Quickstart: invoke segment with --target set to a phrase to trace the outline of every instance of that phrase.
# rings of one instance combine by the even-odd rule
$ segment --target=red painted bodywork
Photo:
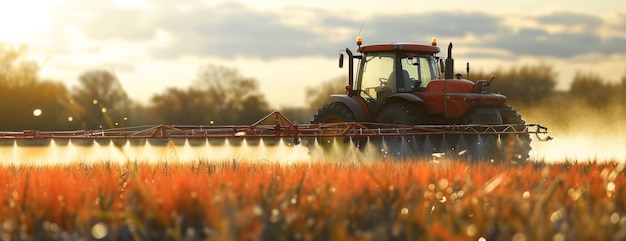
[[[474,89],[475,84],[472,81],[463,79],[438,79],[429,82],[425,90],[413,93],[423,100],[426,111],[429,115],[442,115],[448,118],[459,118],[469,110],[476,106],[500,106],[505,103],[506,97],[500,94],[486,93],[477,93]],[[420,52],[426,54],[435,54],[440,52],[440,48],[435,45],[427,45],[408,43],[385,43],[381,44],[364,45],[359,47],[358,51],[363,53],[376,52]],[[360,101],[361,105],[363,106],[364,101]],[[370,108],[364,107],[367,112]]]
[[[424,105],[427,113],[435,115],[440,115],[442,114],[449,118],[456,118],[460,117],[468,110],[475,106],[499,106],[504,104],[506,97],[498,94],[488,94],[476,93],[473,91],[474,87],[474,83],[470,80],[458,79],[452,79],[450,80],[432,80],[428,85],[424,91],[419,92],[415,92],[415,94],[424,100]]]

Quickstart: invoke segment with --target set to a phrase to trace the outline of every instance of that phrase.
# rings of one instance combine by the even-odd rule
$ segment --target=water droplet
[[[464,191],[460,190],[462,191],[458,191],[457,194],[458,198],[462,198],[464,195]]]
[[[618,213],[614,212],[616,213],[613,213],[610,217],[610,222],[614,224],[616,224],[620,221],[620,217]]]
[[[564,212],[562,209],[560,209],[556,211],[551,214],[550,219],[553,222],[555,222],[563,218]]]
[[[100,222],[94,225],[91,230],[91,235],[96,239],[103,239],[108,233],[108,229],[106,225]]]
[[[442,192],[437,192],[436,195],[435,195],[438,200],[441,200],[444,196]]]
[[[562,233],[558,233],[554,235],[553,240],[554,241],[562,241],[566,240],[565,235]]]
[[[519,232],[515,234],[512,238],[513,241],[526,241],[526,237],[524,233],[521,233]]]
[[[253,211],[254,214],[258,216],[262,215],[263,214],[263,210],[258,206],[254,206]]]
[[[611,183],[610,181],[607,185],[607,191],[610,192],[616,191],[615,190],[615,183],[611,181]]]
[[[441,179],[440,179],[438,183],[439,187],[439,189],[443,189],[447,188],[447,187],[449,183],[447,179],[443,178]]]
[[[528,199],[530,196],[530,192],[529,191],[525,191],[522,196],[524,199]]]
[[[17,225],[16,221],[13,219],[8,219],[3,222],[2,227],[5,232],[12,232],[16,229]]]
[[[186,230],[186,237],[191,238],[195,237],[195,229],[192,227],[188,227]]]
[[[52,232],[56,232],[59,231],[59,228],[57,224],[55,223],[51,223],[49,226],[49,230]]]
[[[477,227],[474,224],[470,224],[466,229],[466,233],[470,236],[472,236],[476,235],[477,231]]]
[[[408,215],[408,208],[403,208],[401,211],[401,213],[406,215],[407,213]]]

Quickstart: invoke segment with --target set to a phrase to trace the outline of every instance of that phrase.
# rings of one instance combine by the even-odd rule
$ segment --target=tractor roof
[[[359,48],[361,48],[360,52],[364,53],[371,52],[419,52],[430,54],[434,54],[440,52],[439,47],[431,45],[427,45],[410,43],[386,43],[382,44],[378,44],[364,45]]]

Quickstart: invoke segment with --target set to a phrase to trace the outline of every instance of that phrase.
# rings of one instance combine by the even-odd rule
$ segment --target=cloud
[[[113,1],[97,1],[93,2],[79,1],[71,1],[63,5],[58,7],[52,12],[53,20],[53,24],[56,31],[62,32],[64,28],[74,27],[93,40],[101,40],[148,41],[152,39],[156,36],[156,29],[151,15],[144,9],[127,9],[116,6]]]
[[[249,9],[242,5],[234,5],[230,4],[213,7],[199,7],[185,13],[175,12],[166,13],[156,24],[174,36],[174,46],[156,49],[154,53],[159,57],[170,58],[185,54],[198,55],[208,55],[221,57],[250,56],[265,58],[288,56],[314,55],[319,52],[320,48],[324,49],[323,38],[310,29],[291,26],[282,21],[279,15],[271,12],[262,12]]]
[[[197,1],[186,0],[174,2],[164,0],[152,2],[151,6],[143,8],[125,8],[118,6],[111,0],[89,2],[73,0],[59,7],[55,14],[57,21],[53,23],[55,33],[51,33],[54,39],[61,43],[68,40],[63,35],[68,27],[76,28],[90,40],[103,44],[112,41],[125,41],[139,43],[147,43],[143,47],[150,56],[161,59],[175,59],[181,56],[231,58],[240,56],[264,59],[288,58],[308,56],[336,56],[338,50],[355,45],[354,40],[363,22],[329,9],[309,8],[269,10],[254,9],[240,3],[210,5]],[[421,12],[417,11],[400,14],[384,13],[366,19],[362,32],[365,44],[380,42],[414,42],[427,43],[433,37],[444,39],[465,39],[488,36],[483,42],[469,41],[464,46],[508,52],[512,55],[569,57],[595,52],[607,54],[617,52],[626,54],[626,50],[621,46],[626,40],[619,35],[603,38],[595,31],[567,31],[569,27],[581,27],[591,30],[607,24],[598,16],[573,12],[556,12],[535,17],[536,25],[518,28],[503,25],[508,16],[479,12],[449,11]],[[157,32],[165,32],[169,37],[168,45],[150,45],[157,37]],[[561,26],[562,32],[548,32],[549,26]],[[98,47],[92,47],[90,51],[98,51]],[[66,41],[65,46],[72,45]]]
[[[603,20],[599,17],[587,14],[571,12],[557,12],[541,16],[536,20],[542,24],[549,24],[569,26],[576,25],[580,25],[588,27],[596,27],[599,25],[603,24]]]
[[[171,13],[170,17],[161,19],[160,26],[164,26],[166,30],[176,37],[179,47],[172,49],[164,48],[156,51],[158,57],[175,57],[181,54],[204,54],[223,57],[232,57],[238,55],[245,55],[266,58],[308,56],[313,55],[334,56],[339,49],[351,46],[362,22],[316,10],[316,22],[311,22],[309,27],[294,26],[286,24],[278,13],[254,11],[243,6],[224,5],[213,8],[200,8],[181,14]],[[365,22],[362,34],[367,43],[384,42],[418,42],[427,43],[433,37],[462,37],[469,33],[484,34],[495,32],[499,29],[497,17],[478,13],[433,12],[428,14],[382,15]],[[355,36],[350,36],[339,43],[333,40],[332,34],[343,29],[353,30]],[[327,30],[320,33],[314,30],[320,27]],[[204,19],[200,16],[212,16]]]
[[[445,12],[431,12],[429,13],[415,13],[399,15],[381,15],[371,21],[366,23],[367,34],[372,36],[377,42],[386,42],[415,41],[423,42],[428,41],[433,37],[463,37],[470,33],[480,35],[496,32],[502,27],[499,24],[501,18],[483,13]]]
[[[599,36],[591,32],[579,33],[550,33],[545,30],[537,28],[523,28],[518,31],[507,34],[500,34],[497,39],[485,42],[482,46],[502,49],[506,50],[515,55],[538,56],[542,57],[549,56],[567,58],[590,53],[601,53],[605,54],[618,53],[626,53],[626,50],[619,47],[620,43],[625,43],[626,39],[617,37],[607,39],[603,39]]]

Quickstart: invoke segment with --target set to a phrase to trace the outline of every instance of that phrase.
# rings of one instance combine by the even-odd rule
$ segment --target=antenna
[[[364,26],[365,20],[363,20],[362,24],[357,35],[358,36],[360,36],[362,30]]]
[[[362,39],[360,34],[364,26],[365,20],[362,23],[362,24],[357,35],[356,42],[356,43],[358,47],[357,52],[361,52],[361,49]]]

